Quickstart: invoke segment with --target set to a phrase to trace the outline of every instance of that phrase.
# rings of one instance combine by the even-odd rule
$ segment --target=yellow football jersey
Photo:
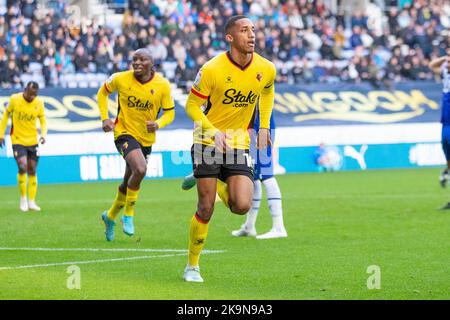
[[[31,102],[26,101],[22,93],[18,93],[11,96],[9,104],[5,111],[0,127],[0,137],[3,137],[8,122],[9,114],[12,114],[11,135],[12,144],[17,144],[25,146],[33,146],[38,144],[37,120],[39,117],[41,128],[41,136],[46,136],[47,130],[44,112],[44,104],[42,100],[37,97]]]
[[[229,52],[224,52],[207,62],[198,73],[188,99],[195,99],[199,102],[207,100],[203,111],[212,125],[217,129],[225,133],[230,137],[227,141],[230,146],[236,149],[248,149],[250,142],[248,131],[257,102],[262,108],[272,110],[274,94],[274,83],[276,75],[276,70],[274,64],[254,52],[252,59],[246,66],[242,67],[233,61]],[[200,143],[206,145],[214,145],[213,141],[200,126],[196,125],[194,131],[194,143]],[[268,128],[269,124],[261,123],[261,128]]]
[[[114,134],[115,139],[123,135],[131,135],[144,147],[151,146],[155,141],[155,132],[151,133],[147,132],[147,121],[155,121],[161,108],[166,111],[174,109],[175,104],[170,91],[170,83],[162,76],[155,72],[153,77],[146,83],[140,83],[135,77],[132,70],[113,74],[105,83],[104,86],[109,93],[118,92],[118,112],[115,125]]]

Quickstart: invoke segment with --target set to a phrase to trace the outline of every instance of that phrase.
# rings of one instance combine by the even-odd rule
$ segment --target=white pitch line
[[[55,266],[70,265],[87,264],[96,263],[113,262],[117,261],[136,260],[144,259],[159,258],[179,256],[184,256],[187,254],[175,254],[155,256],[143,256],[123,258],[105,259],[94,260],[82,261],[69,262],[53,263],[46,264],[26,265],[22,266],[4,267],[0,267],[0,271],[3,270],[24,269],[29,268],[50,267]]]
[[[179,254],[157,255],[147,256],[142,256],[123,258],[104,259],[92,260],[82,261],[66,262],[54,263],[44,264],[26,265],[20,266],[0,267],[0,271],[5,270],[12,270],[32,268],[48,267],[68,265],[73,265],[88,264],[99,263],[112,262],[132,260],[137,260],[157,258],[161,258],[181,256],[186,256],[187,252]],[[201,252],[206,254],[209,253],[219,253],[219,251],[214,252]]]
[[[75,200],[77,199],[65,200],[42,200],[38,203],[43,204],[55,204],[59,205],[70,204],[91,204],[110,203],[112,198],[108,199],[104,198],[105,199],[89,199],[85,200],[83,199]],[[160,198],[156,198],[148,199],[142,198],[144,199],[139,199],[139,203],[148,203],[167,202],[171,202],[174,200],[165,200]],[[16,205],[20,202],[19,201],[13,200],[4,200],[6,201],[1,201],[3,205]],[[184,201],[188,202],[191,200],[187,199]]]
[[[16,247],[18,248],[10,247],[0,247],[0,251],[68,251],[91,252],[172,252],[187,253],[187,249],[161,249],[143,248],[137,249],[139,248],[44,248],[22,247]],[[202,253],[222,253],[226,251],[220,250],[203,250]]]

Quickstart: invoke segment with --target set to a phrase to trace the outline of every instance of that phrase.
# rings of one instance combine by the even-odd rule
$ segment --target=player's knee
[[[135,166],[137,167],[133,170],[135,175],[137,175],[137,176],[142,178],[145,177],[147,170],[147,166],[145,165],[138,165],[140,166]]]
[[[201,204],[201,202],[198,206],[198,210],[197,212],[201,219],[207,221],[209,221],[213,213],[214,209],[214,204]]]
[[[27,165],[25,164],[19,164],[18,166],[18,170],[20,174],[26,174],[28,170]]]
[[[251,201],[238,201],[234,202],[232,201],[228,204],[230,205],[230,209],[233,213],[237,214],[242,215],[246,214],[251,208]]]
[[[27,170],[27,174],[32,176],[36,175],[36,169],[34,168],[28,168]]]

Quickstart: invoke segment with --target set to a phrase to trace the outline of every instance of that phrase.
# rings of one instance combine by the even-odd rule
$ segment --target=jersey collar
[[[250,66],[253,60],[253,52],[252,55],[251,60],[244,66],[242,66],[235,61],[233,59],[229,51],[227,51],[226,54],[227,57],[230,62],[241,70],[244,71]]]
[[[144,82],[141,82],[134,76],[134,72],[133,75],[134,79],[139,83],[143,85],[144,85],[152,81],[155,77],[156,71],[155,73],[154,71],[152,76],[148,81]]]

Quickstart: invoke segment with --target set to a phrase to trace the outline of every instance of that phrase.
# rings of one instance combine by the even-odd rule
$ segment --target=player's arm
[[[41,136],[39,140],[41,144],[44,144],[46,141],[47,133],[48,129],[47,128],[47,124],[45,114],[45,110],[43,102],[40,108],[41,110],[38,116],[39,117],[41,133]]]
[[[202,113],[201,107],[206,101],[208,97],[201,97],[192,91],[195,89],[192,89],[188,97],[186,104],[186,112],[188,115],[194,122],[202,127],[203,131],[211,131],[213,134],[219,131],[218,129],[214,127],[203,112]]]
[[[4,113],[2,119],[0,123],[0,146],[1,148],[4,144],[4,136],[6,129],[8,123],[9,117],[13,110],[13,102],[10,98],[10,102],[7,108],[5,108]]]
[[[203,66],[201,70],[198,73],[192,87],[186,103],[186,112],[191,119],[205,131],[210,131],[214,133],[218,131],[211,123],[201,109],[202,105],[206,102],[214,85],[214,79],[211,72],[207,66]]]
[[[104,85],[99,88],[97,95],[99,109],[102,122],[102,127],[104,132],[109,132],[113,130],[115,125],[113,121],[109,119],[108,110],[108,99],[109,95],[113,93],[115,88],[114,87],[114,74],[104,84]]]
[[[276,71],[273,65],[272,75],[266,85],[262,90],[259,102],[259,112],[260,126],[258,134],[258,149],[264,149],[271,145],[270,134],[270,120],[272,112],[274,101],[275,87],[275,83]]]
[[[149,121],[147,122],[147,126],[148,132],[153,132],[159,129],[161,129],[173,122],[175,115],[175,109],[173,106],[172,108],[166,109],[163,108],[163,115],[155,121]]]
[[[166,91],[163,96],[162,103],[163,114],[160,118],[155,121],[151,121],[147,122],[147,126],[148,132],[153,132],[157,130],[165,127],[174,121],[175,113],[175,103],[170,91],[170,85],[168,85]]]
[[[444,62],[447,61],[450,63],[450,56],[442,56],[442,57],[434,59],[429,63],[429,68],[435,73],[440,74],[441,72],[441,67]]]

